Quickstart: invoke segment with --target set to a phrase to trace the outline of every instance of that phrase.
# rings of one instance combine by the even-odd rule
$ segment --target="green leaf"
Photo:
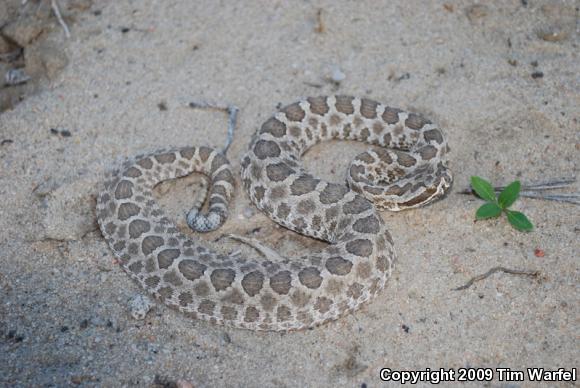
[[[514,181],[506,187],[504,189],[500,194],[498,199],[499,205],[502,209],[505,209],[512,205],[517,199],[519,196],[521,185],[519,181]]]
[[[516,229],[520,231],[530,231],[533,229],[533,225],[529,220],[523,213],[516,211],[506,210],[508,220],[512,226]]]
[[[482,178],[477,176],[471,176],[471,185],[473,189],[477,194],[481,198],[488,201],[493,202],[497,202],[494,190],[492,186],[489,182]]]
[[[476,214],[476,219],[478,220],[497,217],[501,214],[502,210],[500,206],[499,206],[495,203],[488,202],[480,207],[477,211]]]

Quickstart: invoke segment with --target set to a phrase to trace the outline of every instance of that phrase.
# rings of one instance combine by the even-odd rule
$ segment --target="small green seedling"
[[[498,217],[502,212],[506,213],[508,220],[513,227],[518,230],[527,232],[533,230],[533,225],[523,213],[507,209],[518,199],[521,186],[520,181],[515,181],[505,187],[497,199],[493,186],[489,182],[482,178],[477,176],[471,176],[471,185],[473,189],[479,197],[488,201],[476,211],[476,219],[479,220]]]

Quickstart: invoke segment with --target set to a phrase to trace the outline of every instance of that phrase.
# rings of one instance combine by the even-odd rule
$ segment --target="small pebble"
[[[144,295],[140,294],[132,298],[129,305],[131,315],[134,319],[139,320],[143,320],[148,312],[149,312],[153,305],[148,297]]]
[[[534,255],[537,257],[543,257],[545,256],[545,252],[541,249],[540,248],[536,248],[534,251]]]
[[[5,83],[8,85],[12,86],[21,84],[25,83],[30,80],[31,77],[26,74],[24,70],[25,69],[19,68],[15,69],[11,69],[6,72],[5,77]]]
[[[531,77],[534,79],[543,78],[544,74],[542,73],[544,72],[538,71],[531,73]]]
[[[331,77],[332,81],[336,83],[339,83],[343,81],[346,77],[346,75],[342,72],[340,68],[336,67],[335,67],[332,72]]]

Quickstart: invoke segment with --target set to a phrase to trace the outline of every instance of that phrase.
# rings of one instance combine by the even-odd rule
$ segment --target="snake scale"
[[[163,151],[138,157],[112,173],[97,198],[97,217],[103,236],[127,273],[146,290],[165,303],[194,318],[245,329],[282,331],[308,328],[340,317],[356,309],[381,290],[390,274],[395,257],[392,239],[378,210],[400,210],[424,205],[443,195],[453,180],[445,158],[448,148],[441,130],[422,116],[386,106],[369,99],[346,96],[309,97],[282,108],[264,123],[254,136],[248,151],[241,159],[241,181],[253,203],[274,221],[293,231],[328,242],[326,249],[278,261],[260,257],[237,257],[220,254],[178,231],[153,198],[152,188],[162,181],[182,177],[195,172],[205,174],[211,183],[207,212],[196,212],[188,224],[201,232],[216,229],[226,220],[235,182],[229,162],[220,152],[208,147],[188,147]],[[349,166],[346,185],[327,182],[312,175],[301,164],[300,158],[312,145],[332,139],[355,140],[376,146],[357,156]]]

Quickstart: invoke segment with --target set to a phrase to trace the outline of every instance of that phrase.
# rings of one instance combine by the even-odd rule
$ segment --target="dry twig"
[[[467,289],[472,286],[475,282],[480,281],[488,277],[497,272],[503,272],[509,274],[516,275],[520,275],[533,277],[537,277],[540,273],[539,271],[533,271],[515,270],[499,266],[492,268],[485,273],[481,275],[476,276],[471,279],[464,285],[451,290],[456,291]]]
[[[323,22],[322,15],[323,10],[322,8],[318,8],[316,18],[317,24],[314,30],[317,33],[324,33],[325,31],[325,26]]]
[[[69,39],[71,35],[69,29],[67,25],[63,19],[58,5],[57,0],[51,0],[51,7],[59,23],[62,27],[65,33],[66,38]]]

